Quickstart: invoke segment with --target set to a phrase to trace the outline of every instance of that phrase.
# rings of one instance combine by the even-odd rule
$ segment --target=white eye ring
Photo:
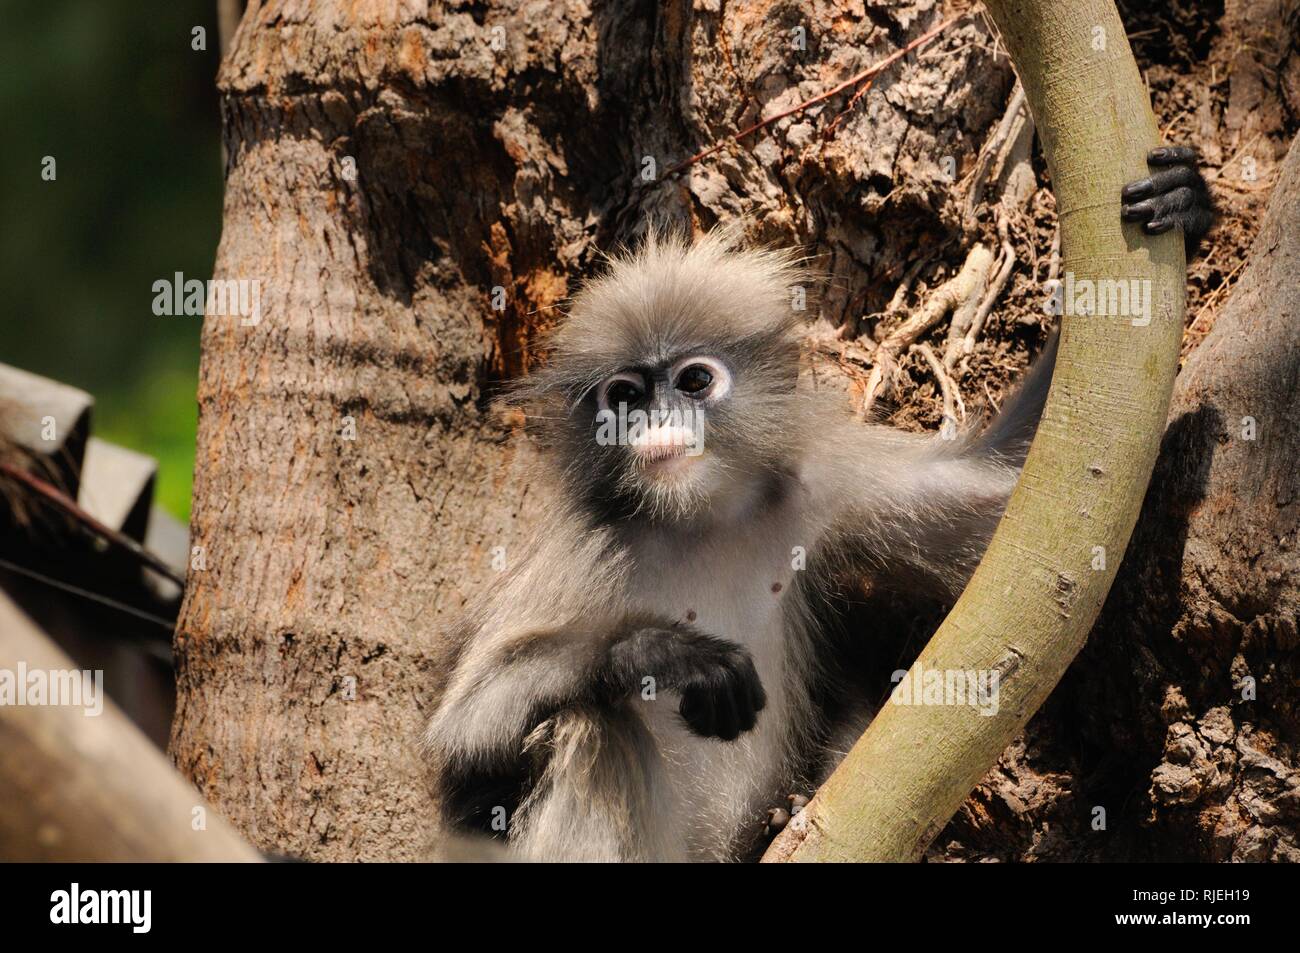
[[[719,400],[730,392],[732,381],[730,372],[724,363],[714,358],[705,356],[691,356],[675,362],[670,371],[669,377],[675,389],[681,372],[692,366],[699,365],[707,369],[713,376],[712,382],[705,388],[700,391],[685,395],[693,399]]]
[[[597,401],[599,410],[613,410],[609,402],[608,393],[611,387],[620,381],[631,383],[644,395],[647,391],[645,379],[641,374],[630,372],[618,372],[602,381],[597,390]]]

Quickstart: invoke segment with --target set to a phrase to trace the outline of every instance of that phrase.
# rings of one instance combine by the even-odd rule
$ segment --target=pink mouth
[[[690,467],[698,457],[688,453],[685,447],[659,447],[643,448],[638,451],[638,461],[643,472],[650,476],[662,477],[679,473]]]
[[[651,445],[638,448],[637,452],[642,461],[649,465],[687,456],[687,450],[684,446],[665,445]]]
[[[700,449],[693,430],[679,426],[653,426],[647,431],[634,437],[630,445],[642,469],[659,474],[676,471],[687,466],[691,457],[699,455]]]

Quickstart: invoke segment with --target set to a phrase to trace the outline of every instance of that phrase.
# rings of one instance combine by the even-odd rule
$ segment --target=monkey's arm
[[[806,474],[818,511],[833,514],[819,543],[823,564],[828,570],[867,574],[894,588],[913,588],[955,599],[980,560],[1016,482],[1045,404],[1057,353],[1058,337],[1054,333],[1022,384],[991,424],[981,432],[952,439],[903,433],[884,427],[849,424],[832,433],[818,457],[826,462]]]
[[[446,692],[429,725],[426,738],[434,748],[467,760],[489,759],[503,752],[521,753],[525,735],[559,709],[576,704],[615,704],[641,690],[646,678],[654,679],[655,689],[681,693],[680,713],[694,733],[731,740],[752,727],[766,700],[749,652],[736,644],[701,633],[690,626],[646,615],[628,615],[616,622],[595,624],[580,619],[557,627],[525,628],[496,634],[480,633],[472,637],[456,666]]]
[[[647,617],[629,617],[614,625],[571,624],[553,628],[520,629],[494,634],[479,631],[467,643],[446,692],[426,731],[426,743],[437,761],[443,811],[455,826],[489,832],[494,809],[517,803],[534,774],[528,751],[531,732],[562,710],[574,706],[618,705],[643,689],[645,678],[653,678],[656,690],[680,692],[679,712],[692,732],[729,741],[753,727],[758,713],[765,706],[765,695],[749,653],[741,646],[702,634],[689,627]]]
[[[888,582],[899,585],[938,585],[943,593],[955,599],[982,557],[1015,483],[1048,396],[1058,341],[1054,333],[1017,394],[983,433],[974,438],[945,445],[938,441],[861,427],[840,439],[835,454],[844,463],[821,473],[828,499],[848,500],[844,514],[831,525],[825,542],[833,565],[847,558],[855,568],[868,568]],[[1196,165],[1196,153],[1186,146],[1168,146],[1149,152],[1152,175],[1126,185],[1121,194],[1121,218],[1140,223],[1149,235],[1180,228],[1190,258],[1215,220],[1209,191]]]
[[[667,619],[625,611],[621,586],[626,560],[600,532],[575,532],[572,515],[554,514],[525,553],[449,634],[449,642],[459,647],[448,681],[425,733],[426,746],[436,762],[444,810],[456,826],[485,827],[494,806],[514,803],[528,785],[534,767],[527,743],[532,731],[566,707],[620,705],[643,689],[645,678],[653,678],[656,689],[680,694],[679,713],[696,734],[731,739],[751,728],[766,699],[748,651]]]
[[[817,544],[817,563],[833,574],[867,575],[890,587],[952,598],[959,594],[984,552],[1017,479],[1018,469],[1002,458],[971,453],[947,452],[934,440],[903,434],[864,433],[859,439],[841,443],[841,454],[862,453],[863,467],[844,466],[832,483],[840,485],[840,504]],[[858,426],[863,431],[882,429]]]

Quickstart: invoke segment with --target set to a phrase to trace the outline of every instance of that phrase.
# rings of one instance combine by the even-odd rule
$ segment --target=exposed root
[[[905,350],[914,344],[946,315],[964,306],[969,308],[972,317],[982,295],[992,261],[992,254],[987,247],[978,244],[971,249],[963,266],[956,276],[946,282],[933,292],[922,307],[892,332],[877,346],[873,355],[873,367],[865,389],[860,415],[864,418],[869,414],[877,398],[891,388],[898,369],[898,357]]]
[[[1001,121],[988,141],[967,181],[964,213],[969,229],[976,229],[976,214],[990,182],[1000,189],[996,215],[999,249],[995,265],[993,252],[979,242],[972,247],[959,273],[932,293],[920,310],[901,324],[876,347],[860,411],[865,418],[880,395],[891,389],[898,370],[898,358],[904,351],[917,350],[930,363],[943,391],[945,424],[966,415],[953,373],[974,351],[990,313],[1007,286],[1018,261],[1010,226],[1038,188],[1031,161],[1034,127],[1027,110],[1023,88],[1017,82]],[[952,313],[941,362],[928,346],[916,347],[921,338],[948,313]],[[909,268],[885,312],[886,316],[901,310],[922,262]]]
[[[998,229],[1001,246],[1001,255],[994,276],[961,340],[960,355],[954,338],[951,334],[944,360],[945,369],[951,373],[959,356],[964,360],[972,354],[987,317],[1006,286],[1016,261],[1015,248],[1009,237],[1007,206],[999,206],[998,217]]]
[[[725,137],[707,148],[674,165],[663,173],[662,178],[666,179],[678,174],[696,163],[782,119],[805,110],[843,92],[851,87],[858,87],[847,108],[851,108],[866,92],[876,76],[893,64],[915,50],[922,48],[954,24],[967,16],[970,11],[960,11],[873,65],[822,93],[809,98],[788,109],[768,117],[730,136]],[[833,133],[833,126],[827,133]]]
[[[966,410],[957,385],[930,346],[925,343],[911,346],[910,351],[920,354],[929,366],[940,387],[943,403],[943,419],[940,432],[945,439],[955,439],[959,414],[961,422],[965,420]]]
[[[963,343],[969,331],[973,328],[985,301],[988,297],[989,275],[993,267],[993,253],[983,245],[977,244],[971,250],[967,258],[968,263],[974,262],[975,277],[978,287],[954,309],[948,330],[945,346],[944,367],[950,373],[962,351]]]
[[[1017,140],[1028,117],[1023,86],[1017,81],[1006,110],[993,134],[986,143],[970,176],[967,188],[964,215],[968,224],[973,224],[978,207],[983,199],[985,183],[994,167],[996,159],[999,166],[1004,167],[1009,146]]]

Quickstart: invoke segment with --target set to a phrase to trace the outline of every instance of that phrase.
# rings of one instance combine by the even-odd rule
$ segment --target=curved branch
[[[1018,69],[1041,137],[1057,198],[1065,264],[1075,282],[1127,281],[1144,294],[1145,314],[1066,314],[1051,393],[1023,474],[987,552],[966,590],[911,671],[972,671],[998,677],[995,715],[968,706],[887,704],[835,773],[768,851],[767,860],[916,860],[1054,687],[1084,642],[1112,583],[1144,497],[1165,422],[1177,364],[1184,306],[1185,262],[1179,234],[1148,237],[1119,220],[1120,185],[1146,174],[1145,153],[1158,142],[1158,129],[1113,0],[986,0],[988,8]]]

